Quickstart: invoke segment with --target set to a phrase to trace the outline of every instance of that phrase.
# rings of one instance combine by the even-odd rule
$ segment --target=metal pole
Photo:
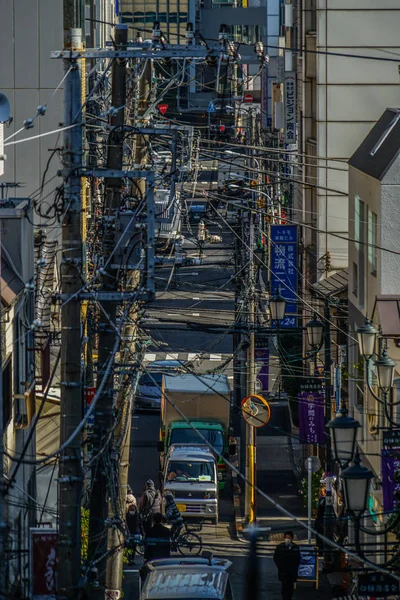
[[[309,526],[308,533],[308,543],[311,544],[312,536],[311,537],[312,515],[312,463],[309,457],[307,460],[308,486],[308,528]]]
[[[250,229],[249,234],[250,260],[249,270],[250,274],[250,291],[248,323],[249,323],[249,345],[247,353],[247,387],[246,391],[247,395],[255,395],[255,341],[254,324],[255,320],[254,315],[255,306],[254,301],[254,264],[253,257],[254,235],[254,228],[253,215],[249,211],[249,225]],[[256,518],[256,499],[255,495],[256,475],[256,432],[255,427],[247,424],[246,429],[246,438],[247,454],[246,467],[245,508],[245,514],[250,524],[255,522]]]
[[[335,520],[335,515],[333,506],[332,487],[332,469],[333,461],[330,434],[329,430],[326,426],[329,422],[331,418],[331,342],[330,319],[330,301],[328,297],[325,300],[325,329],[324,334],[325,356],[324,376],[325,380],[325,434],[326,438],[325,453],[325,478],[326,492],[325,507],[323,525],[324,536],[332,541],[334,536]],[[325,544],[324,557],[325,568],[329,568],[333,562],[333,557],[331,547]]]
[[[1,401],[0,408],[0,597],[6,597],[6,572],[5,549],[5,540],[7,531],[6,514],[5,502],[6,500],[6,489],[4,477],[4,463],[3,459],[4,455],[4,427],[3,410],[4,406],[3,389],[3,351],[2,320],[2,316],[0,313],[0,397]],[[0,244],[0,276],[1,274],[1,242]],[[1,241],[1,221],[0,223],[0,243]]]
[[[64,130],[64,167],[66,174],[64,185],[64,200],[67,211],[62,230],[61,292],[71,299],[61,308],[61,374],[60,441],[62,446],[77,428],[82,416],[81,341],[81,310],[80,301],[74,296],[81,288],[82,252],[81,225],[81,178],[80,173],[83,149],[82,127],[80,125]],[[59,564],[63,567],[58,569],[58,597],[74,600],[77,595],[77,588],[80,576],[81,518],[81,503],[83,480],[81,457],[81,436],[79,433],[61,454],[59,462]],[[65,84],[65,125],[75,124],[81,120],[81,75],[79,62],[70,59],[66,51],[64,62],[64,69],[68,74]],[[81,29],[71,29],[66,44],[67,50],[82,50]]]
[[[255,386],[255,337],[254,329],[255,321],[255,306],[254,257],[253,253],[254,249],[254,214],[249,210],[249,284],[248,288],[250,293],[248,307],[249,312],[248,316],[249,332],[249,345],[247,353],[247,387],[246,391],[247,395],[254,395],[256,391]],[[247,424],[246,429],[247,458],[246,465],[246,475],[245,514],[250,525],[256,521],[256,497],[255,493],[256,477],[256,428]],[[251,145],[254,145],[255,134],[254,127],[254,116],[251,110],[250,117],[250,127]],[[253,204],[255,204],[255,193],[253,192],[252,196]],[[249,162],[254,163],[254,160]]]
[[[111,482],[108,461],[113,460],[109,455],[110,448],[101,453],[99,460],[95,462],[93,470],[90,506],[88,559],[95,562],[98,570],[100,587],[90,589],[90,598],[103,598],[106,585],[106,572],[108,536],[107,520],[109,515],[109,499],[112,493],[118,494],[118,490],[109,489]],[[108,169],[121,170],[123,163],[123,133],[117,129],[124,125],[126,97],[126,59],[115,59],[112,68],[112,106],[117,109],[111,119],[111,130],[108,149],[107,164]],[[104,450],[104,444],[110,444],[110,434],[114,421],[113,407],[114,393],[114,378],[112,368],[100,395],[95,410],[95,424],[93,438],[93,457]],[[103,302],[100,314],[99,327],[98,375],[97,386],[101,382],[115,342],[116,302],[109,300]],[[104,258],[106,260],[113,250],[115,243],[115,222],[121,199],[121,180],[116,178],[105,178],[106,197],[104,215],[105,232],[103,239]],[[102,283],[103,291],[116,291],[115,272],[110,264],[104,273]],[[123,48],[127,46],[128,29],[126,25],[117,24],[115,28],[115,43],[117,48]]]

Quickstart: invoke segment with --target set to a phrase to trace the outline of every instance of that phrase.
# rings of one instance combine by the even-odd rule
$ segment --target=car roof
[[[184,599],[193,598],[216,599],[223,598],[229,578],[228,574],[225,570],[232,564],[227,560],[228,565],[221,567],[208,564],[207,560],[201,559],[205,562],[198,564],[161,564],[157,566],[155,563],[164,561],[155,561],[149,565],[152,569],[147,578],[143,589],[141,598],[142,600],[163,599]]]
[[[197,445],[177,444],[173,444],[170,448],[168,454],[169,460],[173,461],[175,460],[180,461],[185,460],[198,461],[211,460],[215,461],[215,457],[207,445]]]
[[[157,360],[152,362],[151,362],[147,365],[147,369],[164,368],[179,368],[184,366],[184,361],[174,360]]]
[[[224,428],[222,424],[218,422],[208,421],[198,421],[190,419],[190,424],[185,421],[175,421],[170,424],[170,429],[191,429],[194,427],[199,430],[203,429],[207,429],[224,430]]]

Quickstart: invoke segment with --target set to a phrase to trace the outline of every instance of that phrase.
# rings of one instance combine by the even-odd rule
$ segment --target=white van
[[[163,491],[165,495],[168,491],[173,495],[178,509],[184,517],[208,519],[217,525],[218,521],[218,471],[214,455],[206,445],[198,445],[194,446],[183,444],[175,444],[170,447],[164,462],[163,481]]]
[[[224,600],[234,600],[233,593],[228,571],[232,564],[229,560],[220,558],[213,558],[211,553],[203,553],[203,557],[163,559],[149,562],[145,565],[148,573],[140,595],[140,600]]]

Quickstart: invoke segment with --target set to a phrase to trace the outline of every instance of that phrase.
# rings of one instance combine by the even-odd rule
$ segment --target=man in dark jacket
[[[148,480],[146,483],[145,491],[144,491],[140,501],[139,510],[142,520],[144,529],[146,534],[153,525],[153,516],[157,513],[161,513],[161,504],[162,500],[161,495],[159,491],[155,489],[155,485],[152,480]]]
[[[156,513],[153,518],[154,520],[154,524],[150,529],[146,537],[144,557],[146,561],[154,560],[158,559],[169,558],[171,550],[170,545],[170,532],[169,528],[162,524],[163,518],[161,513]]]
[[[165,516],[167,521],[172,527],[172,537],[174,541],[183,527],[183,518],[176,505],[173,495],[168,492],[165,496]]]
[[[134,564],[135,557],[137,544],[141,539],[143,532],[141,523],[141,519],[136,505],[136,500],[132,494],[126,515],[126,523],[129,534],[127,542],[127,546],[129,550],[128,556],[129,564]]]
[[[301,558],[299,546],[293,542],[294,535],[292,531],[287,531],[284,535],[284,542],[278,545],[275,550],[274,557],[274,561],[277,567],[279,580],[282,584],[282,600],[292,600],[294,591],[294,585],[298,576],[298,569]]]

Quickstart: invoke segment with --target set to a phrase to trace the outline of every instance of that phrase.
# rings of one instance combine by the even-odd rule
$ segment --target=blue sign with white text
[[[298,323],[297,315],[298,311],[298,270],[297,266],[298,260],[298,230],[296,225],[271,225],[271,295],[275,295],[278,290],[286,301],[286,315],[284,320],[279,323],[279,326],[286,328],[296,327]],[[272,323],[275,328],[277,323]]]

